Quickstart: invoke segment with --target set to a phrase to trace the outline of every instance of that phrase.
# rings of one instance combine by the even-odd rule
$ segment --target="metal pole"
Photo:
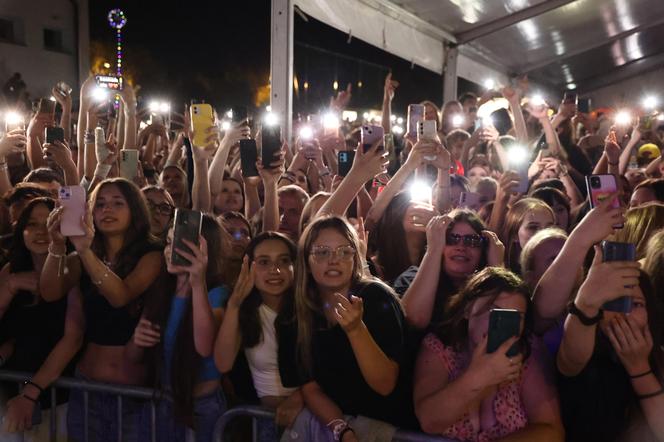
[[[448,44],[444,46],[445,55],[444,53],[443,78],[443,97],[444,103],[458,99],[457,98],[457,70],[458,50],[457,46]]]
[[[271,109],[278,116],[282,129],[282,135],[286,141],[291,142],[292,124],[293,59],[294,9],[293,0],[272,0],[271,9],[271,36],[270,101]]]

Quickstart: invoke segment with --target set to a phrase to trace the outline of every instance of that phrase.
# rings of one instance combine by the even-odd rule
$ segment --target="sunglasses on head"
[[[484,246],[485,242],[485,238],[477,234],[460,235],[448,232],[446,236],[446,245],[456,245],[462,242],[464,246],[475,248],[479,248]]]

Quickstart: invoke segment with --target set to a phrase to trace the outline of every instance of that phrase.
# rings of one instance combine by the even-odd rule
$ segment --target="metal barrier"
[[[213,438],[213,442],[223,442],[223,436],[227,425],[231,420],[244,415],[252,418],[252,442],[264,442],[257,440],[257,419],[269,419],[274,421],[275,416],[274,412],[265,408],[256,406],[238,406],[229,410],[220,417],[216,423]],[[397,430],[391,442],[456,442],[452,440],[424,434],[402,430]]]
[[[84,400],[84,425],[85,441],[88,442],[88,398],[90,392],[115,394],[118,398],[117,412],[118,424],[118,441],[123,442],[122,416],[123,406],[122,399],[123,397],[150,401],[150,415],[151,437],[152,442],[156,442],[156,399],[168,399],[167,396],[152,389],[128,385],[112,384],[88,381],[73,378],[61,377],[49,387],[51,408],[49,427],[49,440],[52,442],[56,441],[57,428],[56,413],[56,389],[61,388],[83,390]],[[32,378],[32,373],[0,370],[0,381],[18,382],[20,388],[25,381]]]

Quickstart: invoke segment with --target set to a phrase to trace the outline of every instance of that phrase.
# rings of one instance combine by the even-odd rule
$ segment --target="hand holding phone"
[[[424,121],[425,113],[425,109],[424,105],[418,104],[411,104],[408,106],[407,127],[406,132],[406,136],[412,139],[416,139],[417,137],[418,124],[420,121]]]
[[[45,143],[53,144],[57,141],[64,142],[64,129],[60,127],[45,127]]]
[[[632,262],[636,261],[636,246],[632,243],[623,243],[619,242],[603,241],[601,245],[602,249],[603,262],[626,261]],[[625,313],[631,313],[633,306],[633,298],[630,296],[623,296],[603,304],[603,310]]]
[[[59,199],[60,205],[63,209],[60,227],[61,234],[66,237],[77,236],[84,236],[86,233],[80,222],[85,214],[86,194],[82,186],[64,186],[59,189]]]
[[[585,177],[590,207],[593,208],[597,207],[602,201],[612,197],[611,206],[613,208],[620,208],[620,202],[617,196],[613,196],[617,194],[617,183],[614,175],[606,174],[604,175],[591,175]],[[623,224],[617,224],[612,227],[619,229],[623,227]]]
[[[494,353],[504,343],[511,338],[516,336],[520,336],[521,332],[521,313],[513,309],[490,309],[488,336],[487,349],[487,353]],[[520,353],[518,341],[510,347],[506,354],[509,357],[514,357]]]
[[[132,182],[138,175],[139,159],[139,154],[138,150],[128,149],[121,150],[120,165],[120,176]]]
[[[382,144],[384,141],[384,130],[382,126],[372,125],[363,125],[361,129],[361,142],[364,152],[367,152],[376,142],[380,141],[382,147],[378,150],[384,150],[384,146]]]
[[[201,232],[202,218],[202,213],[198,211],[182,209],[176,209],[174,223],[174,227],[172,247],[171,264],[178,266],[189,266],[191,263],[186,259],[176,252],[177,248],[184,251],[190,250],[183,240],[187,240],[195,245],[199,246],[199,237]]]
[[[355,153],[354,151],[339,151],[337,155],[338,155],[338,172],[339,176],[344,177],[349,173],[351,168],[354,161]]]
[[[256,164],[258,160],[256,140],[252,139],[240,139],[240,154],[242,177],[254,177],[259,176],[259,173]]]

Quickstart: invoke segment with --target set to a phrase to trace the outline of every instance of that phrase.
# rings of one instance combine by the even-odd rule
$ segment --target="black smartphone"
[[[280,155],[281,145],[281,127],[278,125],[264,125],[262,128],[262,149],[261,151],[262,163],[265,168],[270,168],[270,164],[278,160]]]
[[[337,153],[338,157],[338,171],[339,176],[345,177],[349,172],[352,166],[354,159],[355,155],[355,151],[340,151]]]
[[[247,106],[243,106],[239,105],[238,106],[234,106],[231,108],[232,116],[232,122],[235,123],[246,122],[248,119],[248,111]]]
[[[571,91],[566,91],[563,96],[563,102],[567,104],[577,104],[578,96],[579,95],[575,92]]]
[[[601,245],[603,256],[603,262],[622,261],[636,261],[636,246],[632,243],[626,243],[607,241],[603,241]],[[609,311],[625,313],[629,313],[632,311],[633,301],[631,297],[627,296],[624,296],[608,302],[603,305],[602,309]]]
[[[577,103],[577,109],[579,113],[586,113],[586,114],[591,112],[591,99],[589,98],[578,98]]]
[[[520,336],[521,315],[519,311],[511,309],[490,309],[487,350],[487,353],[493,353],[506,341],[515,336]],[[510,348],[506,354],[509,357],[513,357],[519,354],[519,343],[515,342]]]
[[[64,129],[60,127],[45,127],[45,143],[53,144],[56,141],[64,142]]]
[[[499,109],[491,113],[491,118],[494,126],[501,136],[508,133],[512,127],[512,121],[509,112],[505,109]]]
[[[249,177],[260,176],[256,165],[258,159],[257,154],[257,147],[255,139],[240,139],[240,154],[242,175],[245,177]]]
[[[197,245],[199,244],[199,238],[201,230],[202,218],[202,213],[198,211],[183,209],[176,209],[175,213],[174,228],[172,247],[171,263],[180,266],[187,266],[191,264],[189,261],[177,253],[175,249],[180,249],[186,251],[190,250],[188,246],[182,241],[185,239]]]

